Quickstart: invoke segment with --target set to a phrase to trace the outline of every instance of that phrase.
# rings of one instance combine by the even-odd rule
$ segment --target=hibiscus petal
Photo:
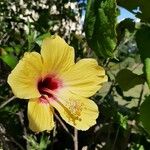
[[[50,131],[51,130],[53,129],[54,125],[53,117],[53,113],[52,109],[49,104],[50,103],[45,103],[41,102],[37,99],[31,99],[30,101],[29,99],[28,108],[28,115],[29,123],[29,127],[32,131],[39,132],[46,130]]]
[[[45,73],[58,73],[63,72],[70,69],[71,66],[74,65],[74,49],[67,44],[63,39],[58,36],[51,36],[53,37],[48,37],[45,39],[44,40],[42,44],[41,54],[42,56],[45,68]]]
[[[79,130],[87,130],[92,126],[96,124],[96,120],[98,116],[99,113],[97,105],[92,100],[85,98],[74,95],[70,96],[66,94],[65,95],[65,91],[64,93],[61,97],[59,94],[60,98],[61,99],[53,101],[51,104],[60,114],[61,117],[69,124],[73,126]]]
[[[14,69],[8,77],[8,82],[11,87],[14,94],[16,96],[20,98],[28,99],[31,98],[35,98],[40,97],[40,94],[37,88],[37,83],[42,72],[42,64],[41,55],[35,52],[30,52],[32,53],[25,53],[23,58],[22,58]]]
[[[102,84],[103,83],[107,81],[107,77],[103,68],[99,66],[98,65],[96,60],[92,59],[83,59],[79,61],[78,61],[69,71],[61,75],[61,78],[63,78],[65,88],[66,87],[68,87],[69,91],[70,91],[75,94],[85,97],[89,97],[93,95],[101,88]]]

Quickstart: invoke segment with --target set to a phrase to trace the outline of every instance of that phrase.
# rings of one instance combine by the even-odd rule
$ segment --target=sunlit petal
[[[11,73],[8,78],[8,82],[11,87],[14,94],[16,96],[20,98],[28,99],[31,98],[35,98],[40,96],[40,94],[37,88],[37,83],[39,78],[40,78],[42,71],[42,63],[41,56],[40,54],[35,52],[30,52],[32,53],[25,53],[25,54]]]
[[[58,36],[53,36],[45,38],[42,44],[41,54],[42,56],[45,68],[44,72],[45,71],[47,73],[60,73],[70,69],[71,66],[74,65],[74,49],[67,44],[63,39]]]
[[[63,74],[62,75],[63,80],[66,87],[68,87],[69,91],[71,91],[71,92],[84,97],[89,97],[95,94],[101,87],[103,83],[107,81],[107,77],[103,68],[99,66],[98,65],[96,60],[92,59],[83,59],[79,61],[69,70],[69,71]]]
[[[28,112],[29,126],[32,131],[39,132],[46,130],[50,131],[51,130],[53,129],[54,125],[53,117],[53,113],[52,109],[49,104],[49,103],[40,102],[38,99],[31,99],[33,100],[29,100],[28,107]]]

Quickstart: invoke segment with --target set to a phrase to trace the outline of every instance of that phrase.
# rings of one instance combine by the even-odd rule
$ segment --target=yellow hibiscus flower
[[[107,77],[105,73],[104,69],[97,64],[96,60],[87,58],[79,61],[75,64],[74,61],[74,49],[68,45],[65,41],[58,36],[52,36],[44,39],[41,48],[41,54],[35,52],[25,53],[23,57],[11,73],[8,78],[8,82],[11,87],[13,92],[16,97],[23,99],[29,99],[28,106],[28,112],[29,126],[32,131],[39,132],[46,130],[52,130],[54,126],[54,121],[53,116],[54,112],[54,108],[59,112],[61,117],[69,124],[80,130],[86,130],[95,124],[99,113],[97,105],[93,101],[87,98],[93,95],[99,90],[102,85],[102,83],[107,81]]]

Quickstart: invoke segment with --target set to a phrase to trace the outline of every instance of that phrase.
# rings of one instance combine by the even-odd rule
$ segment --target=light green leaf
[[[120,113],[118,111],[118,113],[120,124],[124,129],[127,129],[128,121],[128,116],[124,116]]]
[[[18,57],[16,57],[12,54],[8,54],[6,55],[0,56],[0,57],[7,65],[13,69],[16,65],[18,61],[17,58]]]
[[[51,143],[50,138],[49,140],[48,136],[45,136],[44,133],[43,133],[40,140],[39,148],[40,150],[44,150],[48,147],[46,146]]]
[[[149,98],[148,96],[142,104],[140,108],[140,120],[141,120],[144,127],[149,134],[150,134],[150,119],[149,121],[150,117],[150,95]]]
[[[1,58],[3,62],[7,64],[7,65],[13,69],[16,65],[18,61],[16,56],[13,55],[13,53],[7,53],[7,51],[5,49],[1,48],[0,49],[1,55],[0,56],[0,60]],[[11,48],[8,49],[11,50]]]
[[[146,58],[145,60],[145,64],[144,68],[147,81],[149,87],[150,89],[150,58]]]

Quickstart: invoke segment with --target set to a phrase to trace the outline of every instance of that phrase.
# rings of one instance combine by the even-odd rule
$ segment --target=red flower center
[[[40,102],[48,103],[49,100],[54,98],[55,97],[54,93],[61,87],[62,87],[62,83],[59,79],[54,76],[50,75],[46,76],[44,79],[40,79],[38,83],[38,89],[41,95],[40,100]]]

